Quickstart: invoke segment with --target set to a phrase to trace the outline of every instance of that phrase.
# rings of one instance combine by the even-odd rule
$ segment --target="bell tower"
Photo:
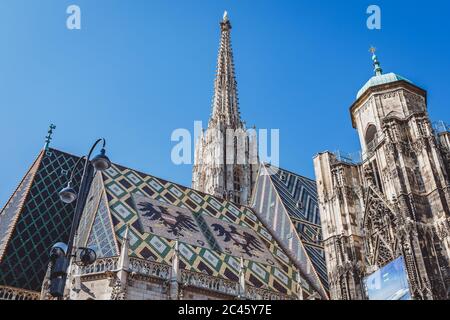
[[[384,74],[374,48],[371,48],[375,75],[363,86],[350,109],[353,126],[357,131],[361,145],[361,160],[357,163],[350,163],[330,153],[319,154],[315,159],[315,163],[323,227],[325,235],[328,267],[334,281],[334,290],[338,297],[346,296],[350,299],[364,298],[364,289],[359,284],[363,278],[402,256],[405,262],[411,294],[414,299],[446,299],[449,282],[450,241],[449,237],[450,209],[450,181],[448,175],[448,161],[437,134],[433,129],[427,111],[427,92],[407,79],[394,73]],[[342,276],[346,273],[338,270],[340,264],[351,266],[351,276]]]

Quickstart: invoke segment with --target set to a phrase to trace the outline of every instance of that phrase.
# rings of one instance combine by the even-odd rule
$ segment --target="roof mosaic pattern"
[[[247,234],[255,234],[266,249],[273,262],[263,263],[245,255],[245,247],[241,252],[247,268],[246,279],[250,285],[274,290],[287,294],[293,294],[295,285],[293,281],[296,272],[290,259],[250,208],[239,206],[227,201],[120,166],[115,165],[104,174],[97,173],[92,184],[80,225],[78,241],[95,248],[99,257],[119,255],[120,243],[127,225],[130,224],[129,239],[132,256],[162,263],[170,264],[174,240],[150,233],[142,232],[137,211],[133,199],[133,194],[139,194],[177,208],[184,208],[190,211],[206,240],[205,245],[197,245],[181,242],[179,247],[181,255],[181,268],[231,280],[238,281],[239,269],[239,257],[223,248],[223,242],[227,236],[238,245],[246,236],[238,230],[252,230]],[[3,241],[4,251],[0,261],[0,285],[15,287],[39,292],[47,268],[49,248],[56,242],[67,240],[75,205],[62,204],[57,193],[67,182],[71,170],[78,158],[72,155],[52,149],[41,153],[2,212],[1,231],[0,237]],[[223,222],[225,233],[221,235],[211,225],[208,221],[214,218]],[[78,189],[82,167],[77,168],[73,186]],[[311,286],[304,278],[302,282],[306,291],[310,292]],[[236,234],[229,227],[240,225]],[[6,235],[5,229],[9,235],[5,243]]]
[[[112,223],[107,207],[107,201],[102,195],[92,227],[89,238],[87,242],[87,247],[94,249],[96,253],[98,258],[108,257],[115,256],[119,254],[115,241],[114,234],[112,228]]]
[[[0,219],[1,229],[0,239],[4,236],[5,229],[11,230],[8,242],[2,244],[5,248],[0,261],[0,285],[13,287],[35,291],[39,291],[48,265],[48,254],[51,247],[54,243],[67,240],[75,205],[63,205],[58,196],[58,191],[67,183],[69,171],[75,164],[77,157],[52,149],[42,151],[32,169],[37,171],[31,177],[29,172],[25,178],[26,184],[21,184],[2,212],[2,215],[15,216],[15,219]],[[80,179],[80,169],[75,174],[74,185],[77,189]],[[24,200],[19,205],[13,203],[19,198]],[[14,207],[13,213],[9,212]]]
[[[78,230],[77,242],[76,242],[78,246],[86,246],[88,241],[89,234],[92,227],[96,218],[101,199],[104,191],[102,184],[101,176],[95,175],[92,182],[91,187],[87,196],[85,206],[83,210],[83,213],[80,219]]]
[[[10,199],[0,213],[0,262],[5,250],[7,244],[15,225],[15,221],[18,217],[20,212],[20,208],[22,207],[31,185],[34,176],[39,166],[40,160],[41,157],[38,157],[33,165],[27,173]]]
[[[322,245],[322,235],[317,196],[317,189],[315,181],[288,171],[283,169],[277,168],[276,173],[271,178],[297,230],[316,270],[324,286],[328,288],[327,272],[324,249]]]
[[[319,213],[317,203],[316,185],[314,181],[285,170],[267,165],[262,165],[260,171],[255,190],[252,206],[259,215],[281,240],[285,244],[285,249],[290,251],[295,258],[305,276],[309,278],[318,290],[323,289],[321,294],[325,295],[328,288],[327,275],[324,250],[321,244],[322,239]]]
[[[175,207],[189,209],[208,242],[205,246],[195,245],[180,241],[181,267],[185,269],[200,272],[234,281],[238,281],[240,257],[224,252],[221,247],[226,236],[238,241],[244,239],[230,232],[221,236],[214,232],[208,224],[209,218],[215,218],[230,226],[238,225],[251,230],[255,234],[273,257],[275,263],[271,264],[253,260],[251,256],[243,254],[247,268],[246,279],[250,285],[271,289],[286,294],[293,294],[295,285],[295,271],[289,258],[250,208],[239,206],[225,200],[219,199],[170,182],[117,165],[114,165],[103,174],[105,191],[108,199],[108,207],[116,237],[116,244],[120,245],[119,239],[123,238],[127,225],[129,225],[129,243],[132,256],[162,263],[170,264],[173,250],[174,240],[155,234],[143,231],[139,216],[134,201],[134,193]],[[159,222],[173,227],[173,217],[166,217]]]
[[[270,171],[275,174],[270,176],[276,188],[286,203],[286,208],[291,216],[296,219],[307,222],[313,225],[320,226],[320,218],[319,209],[317,203],[317,190],[315,181],[279,168],[270,167]]]

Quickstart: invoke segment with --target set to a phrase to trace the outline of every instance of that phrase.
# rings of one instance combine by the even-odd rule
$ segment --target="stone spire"
[[[213,100],[212,113],[206,130],[200,134],[195,147],[192,185],[194,189],[244,205],[248,204],[259,167],[257,155],[257,140],[254,135],[250,138],[244,124],[240,117],[237,93],[237,84],[235,74],[232,49],[231,50],[230,32],[232,27],[226,11],[220,24],[221,32],[220,46],[218,55],[217,70]]]
[[[174,247],[174,251],[172,259],[172,265],[170,279],[170,296],[172,300],[178,300],[179,298],[179,285],[181,278],[180,280],[179,263],[179,242],[178,238],[175,242]]]
[[[240,118],[237,89],[237,83],[235,73],[234,62],[230,36],[232,27],[226,11],[225,12],[222,21],[220,22],[221,32],[221,36],[217,64],[217,71],[215,83],[212,112],[210,123],[215,123],[222,122],[226,127],[237,128],[242,128],[243,124]]]
[[[115,280],[111,294],[111,300],[125,300],[127,293],[127,281],[129,269],[129,225],[127,225],[124,234],[119,258],[118,262],[118,266],[116,275]]]
[[[122,244],[120,255],[118,263],[118,277],[120,281],[124,284],[125,284],[128,271],[129,267],[129,225],[127,225],[126,228],[123,239]]]
[[[295,283],[296,281],[296,286],[297,298],[298,300],[302,300],[304,299],[303,295],[303,291],[301,281],[301,276],[299,271],[297,271],[296,274]]]
[[[246,282],[245,278],[246,270],[244,262],[244,260],[241,256],[240,261],[239,280],[239,294],[238,298],[242,300],[246,299]]]

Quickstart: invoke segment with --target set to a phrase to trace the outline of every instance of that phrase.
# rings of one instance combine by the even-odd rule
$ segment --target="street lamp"
[[[61,201],[67,204],[69,204],[76,200],[78,196],[77,195],[76,191],[74,189],[71,185],[71,182],[69,182],[67,187],[63,188],[59,193],[60,199]]]
[[[109,159],[106,155],[106,152],[104,148],[102,148],[99,155],[95,156],[92,160],[92,164],[96,170],[101,171],[103,171],[109,169],[111,165],[111,163]]]
[[[79,158],[72,170],[68,185],[59,192],[59,197],[63,203],[70,204],[76,201],[75,210],[69,237],[68,244],[60,243],[55,244],[52,248],[50,256],[51,271],[50,278],[50,295],[59,298],[63,297],[68,270],[71,257],[79,258],[79,263],[83,265],[88,265],[94,263],[96,259],[95,251],[89,248],[78,248],[74,251],[74,241],[76,233],[92,180],[94,176],[94,170],[101,171],[107,170],[111,166],[111,162],[107,156],[105,151],[106,139],[98,139],[91,148],[87,156]],[[78,194],[72,185],[76,169],[84,159],[84,166],[80,186]],[[92,154],[94,150],[101,141],[102,143],[102,148],[99,154],[90,160]]]

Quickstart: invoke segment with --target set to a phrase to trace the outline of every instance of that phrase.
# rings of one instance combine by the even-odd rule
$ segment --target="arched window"
[[[365,141],[367,149],[370,149],[374,147],[375,139],[376,141],[377,131],[376,126],[372,124],[367,128],[365,136]]]

